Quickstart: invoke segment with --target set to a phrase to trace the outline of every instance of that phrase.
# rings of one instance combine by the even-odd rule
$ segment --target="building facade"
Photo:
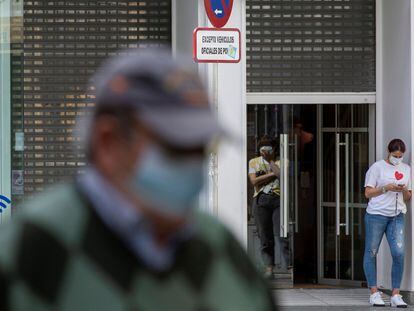
[[[264,133],[276,137],[279,142],[282,169],[281,184],[281,234],[289,239],[289,265],[279,267],[275,286],[291,286],[293,282],[364,286],[362,262],[364,242],[364,214],[367,201],[362,194],[366,169],[375,161],[385,157],[387,141],[395,137],[403,138],[409,148],[405,160],[412,165],[413,100],[414,96],[413,37],[414,0],[235,0],[231,17],[226,27],[239,28],[242,34],[242,61],[237,64],[195,64],[209,89],[214,108],[227,130],[239,139],[223,142],[215,154],[210,155],[206,189],[200,200],[202,207],[222,219],[246,246],[254,257],[258,252],[258,240],[254,220],[251,214],[252,189],[248,181],[247,166],[249,160],[257,154],[257,141]],[[86,97],[87,80],[103,59],[122,49],[170,42],[174,53],[182,53],[192,58],[192,34],[195,27],[209,27],[203,1],[166,0],[148,1],[39,1],[4,0],[0,3],[1,58],[0,107],[1,149],[0,159],[1,193],[12,198],[12,204],[82,171],[85,161],[81,150],[72,148],[78,137],[73,127],[81,109],[93,104],[93,98]],[[407,250],[403,289],[414,293],[413,216],[410,206],[407,216]],[[385,241],[378,257],[379,284],[387,289],[390,285],[390,254]],[[6,221],[12,209],[5,209],[2,214],[2,221]]]

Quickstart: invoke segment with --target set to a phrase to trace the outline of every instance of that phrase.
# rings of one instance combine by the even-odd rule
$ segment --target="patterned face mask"
[[[264,146],[260,148],[260,152],[262,153],[273,154],[273,148],[270,146]]]

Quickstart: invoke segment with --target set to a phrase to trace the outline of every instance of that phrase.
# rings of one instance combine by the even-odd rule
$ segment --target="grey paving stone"
[[[337,307],[331,307],[333,306],[325,307],[300,307],[296,306],[294,307],[279,307],[279,309],[277,310],[284,311],[314,311],[319,310],[326,311],[324,310],[341,311],[372,311],[399,310],[414,310],[414,309],[413,305],[408,308],[404,309],[390,308],[389,306],[383,307],[374,308],[369,306],[363,307],[359,306]]]
[[[284,289],[274,290],[274,294],[276,298],[277,303],[281,310],[291,311],[292,310],[344,310],[384,310],[384,307],[376,308],[370,307],[368,303],[369,293],[367,289],[354,289],[350,288],[330,289],[296,289]],[[390,309],[389,295],[383,294],[383,298],[386,304],[385,309]],[[414,306],[409,306],[408,310],[414,310]]]

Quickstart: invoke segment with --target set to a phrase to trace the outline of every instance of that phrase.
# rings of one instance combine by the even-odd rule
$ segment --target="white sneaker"
[[[381,292],[375,292],[375,293],[370,295],[369,303],[373,306],[382,307],[386,305],[381,297]]]
[[[401,295],[397,294],[398,295],[393,295],[391,298],[391,307],[403,308],[407,308],[407,305],[403,300]]]

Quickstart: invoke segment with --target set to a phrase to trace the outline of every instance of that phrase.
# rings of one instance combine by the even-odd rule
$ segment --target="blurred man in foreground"
[[[0,231],[0,310],[254,310],[274,310],[273,302],[264,282],[257,273],[243,250],[228,231],[213,219],[195,210],[194,203],[203,185],[204,158],[210,141],[220,135],[221,129],[210,109],[206,94],[197,77],[171,58],[166,52],[152,50],[115,58],[106,63],[93,80],[96,90],[96,105],[88,126],[87,153],[91,164],[84,175],[72,185],[67,185],[45,194],[29,204],[13,223]]]

